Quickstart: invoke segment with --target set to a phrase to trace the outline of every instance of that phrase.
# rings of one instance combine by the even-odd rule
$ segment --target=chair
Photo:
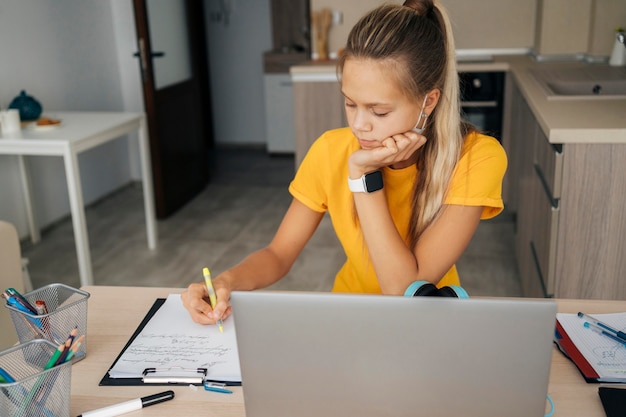
[[[19,238],[15,227],[10,223],[4,221],[0,221],[0,290],[3,291],[8,287],[12,287],[21,292],[24,291],[26,286],[30,286],[30,279],[24,273],[26,269],[27,261],[22,259]],[[0,304],[0,349],[5,349],[15,344],[18,340],[8,309],[4,305],[6,300],[2,299]],[[25,277],[29,282],[25,285]]]

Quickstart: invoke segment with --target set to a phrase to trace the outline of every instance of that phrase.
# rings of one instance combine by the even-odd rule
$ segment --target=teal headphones
[[[433,284],[427,281],[415,281],[409,285],[404,294],[407,297],[424,296],[447,297],[455,297],[461,299],[465,299],[470,298],[468,294],[461,286],[445,286],[441,288],[438,288]]]

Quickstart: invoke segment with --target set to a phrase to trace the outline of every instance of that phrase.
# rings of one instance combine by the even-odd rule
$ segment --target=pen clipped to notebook
[[[217,303],[216,293],[213,287],[211,276],[209,269],[205,267],[203,270],[203,274],[208,293],[211,306],[214,309]],[[217,324],[220,332],[223,333],[223,323],[221,319],[217,319]]]

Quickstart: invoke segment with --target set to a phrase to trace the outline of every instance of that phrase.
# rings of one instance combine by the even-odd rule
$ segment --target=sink
[[[579,99],[626,99],[626,67],[614,67],[603,65],[588,65],[590,66],[564,69],[537,69],[531,70],[532,74],[546,92],[548,100]]]

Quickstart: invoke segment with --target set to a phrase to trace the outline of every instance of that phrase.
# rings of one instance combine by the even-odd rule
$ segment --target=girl
[[[214,282],[218,302],[212,311],[204,283],[192,283],[182,295],[184,305],[196,322],[209,324],[230,315],[229,296],[232,290],[253,290],[271,285],[287,273],[327,211],[348,259],[336,276],[333,292],[402,294],[413,281],[424,280],[440,286],[460,284],[455,263],[467,246],[480,220],[493,217],[502,210],[501,187],[507,161],[504,151],[496,139],[481,134],[460,119],[459,90],[453,38],[446,12],[436,0],[408,0],[402,5],[383,5],[366,14],[350,32],[345,50],[337,65],[349,128],[327,131],[311,147],[288,190],[294,198],[271,244],[245,258],[241,263],[217,276]]]

